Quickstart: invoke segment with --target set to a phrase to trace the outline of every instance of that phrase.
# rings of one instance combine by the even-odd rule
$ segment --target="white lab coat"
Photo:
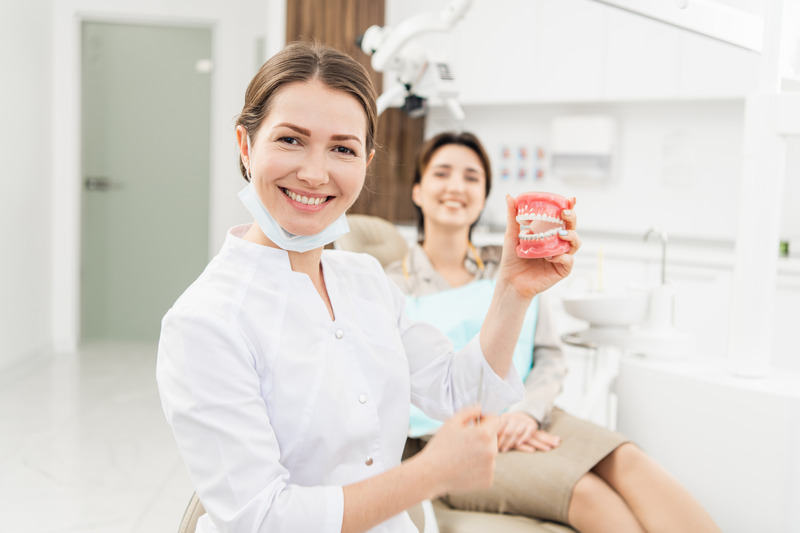
[[[247,226],[231,229],[220,253],[163,318],[156,375],[163,406],[197,493],[208,513],[198,524],[198,532],[340,532],[343,514],[343,487],[399,465],[407,431],[409,400],[435,418],[445,419],[462,407],[476,403],[480,365],[485,371],[484,410],[497,413],[522,397],[525,389],[513,368],[504,381],[495,375],[485,361],[477,337],[456,355],[447,337],[425,323],[413,323],[403,314],[404,296],[386,277],[379,263],[368,255],[328,250],[322,254],[323,275],[335,316],[333,321],[307,275],[291,271],[287,252],[241,240]],[[375,527],[376,532],[416,532],[405,512]]]

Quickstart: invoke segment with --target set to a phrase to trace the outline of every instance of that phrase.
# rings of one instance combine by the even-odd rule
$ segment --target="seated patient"
[[[533,299],[512,361],[527,385],[525,398],[502,414],[493,487],[443,496],[444,502],[457,509],[522,515],[565,523],[581,532],[719,532],[718,528],[700,504],[675,479],[623,435],[575,417],[554,406],[554,400],[561,390],[566,368],[559,337],[555,331],[550,300],[546,291]],[[387,273],[407,295],[407,314],[433,323],[448,333],[456,346],[468,341],[482,322],[489,305],[500,256],[500,247],[474,247],[470,241],[471,231],[483,209],[492,184],[489,159],[479,140],[469,133],[444,132],[425,142],[416,161],[412,198],[418,213],[418,242],[403,260],[387,266]],[[407,458],[422,450],[440,423],[430,419],[413,407],[406,451]],[[575,227],[575,214],[571,209],[562,211],[566,229]]]

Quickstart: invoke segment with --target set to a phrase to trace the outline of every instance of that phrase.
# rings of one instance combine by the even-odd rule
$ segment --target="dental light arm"
[[[371,64],[376,72],[394,72],[397,84],[387,89],[378,99],[378,113],[381,113],[400,97],[405,95],[405,102],[402,108],[411,116],[419,116],[425,113],[425,101],[428,96],[440,96],[450,112],[459,120],[463,120],[464,115],[455,98],[458,92],[448,64],[445,60],[436,60],[428,53],[412,41],[420,35],[432,32],[447,32],[461,19],[472,4],[472,0],[454,0],[440,13],[423,13],[406,20],[394,28],[382,27],[375,25],[368,28],[360,38],[358,44],[365,53],[372,55]]]
[[[391,62],[398,63],[404,60],[399,54],[403,47],[412,39],[418,35],[430,32],[445,32],[450,30],[464,15],[471,6],[473,0],[454,0],[441,13],[422,13],[404,21],[393,30],[386,27],[372,26],[365,32],[362,44],[362,50],[372,55],[371,63],[374,70],[381,72],[391,67]]]

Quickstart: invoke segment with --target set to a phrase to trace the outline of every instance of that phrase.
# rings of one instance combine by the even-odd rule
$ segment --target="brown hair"
[[[271,110],[271,104],[276,93],[285,86],[292,83],[319,80],[328,88],[344,92],[354,97],[363,107],[367,121],[366,142],[366,155],[370,153],[374,147],[377,123],[376,93],[369,75],[364,67],[345,53],[316,42],[296,42],[291,44],[265,62],[251,81],[245,93],[245,103],[235,125],[244,127],[252,139],[256,134],[262,122]],[[248,180],[245,168],[240,158],[240,169],[244,178]]]
[[[471,149],[478,157],[483,167],[485,175],[485,197],[488,198],[491,188],[492,181],[490,160],[486,151],[479,139],[473,134],[469,132],[442,132],[431,138],[422,145],[416,160],[412,187],[421,182],[422,176],[436,151],[447,145],[460,145]],[[424,216],[418,205],[414,204],[417,217],[418,242],[424,242]],[[470,239],[472,230],[477,223],[477,219],[470,227],[469,233]]]

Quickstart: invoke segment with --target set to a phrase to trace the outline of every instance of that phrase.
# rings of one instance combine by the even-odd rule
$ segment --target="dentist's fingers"
[[[558,238],[564,241],[569,242],[571,246],[570,250],[560,255],[574,255],[582,245],[582,242],[578,234],[575,230],[563,230],[558,232]]]
[[[516,220],[517,210],[515,198],[507,194],[505,198],[507,207],[507,221],[504,241],[512,245],[515,248],[518,241],[520,228],[519,229],[519,224]]]
[[[565,229],[570,230],[574,230],[577,225],[577,217],[575,212],[573,208],[576,201],[575,198],[570,198],[570,208],[562,210],[561,217],[565,223]]]

